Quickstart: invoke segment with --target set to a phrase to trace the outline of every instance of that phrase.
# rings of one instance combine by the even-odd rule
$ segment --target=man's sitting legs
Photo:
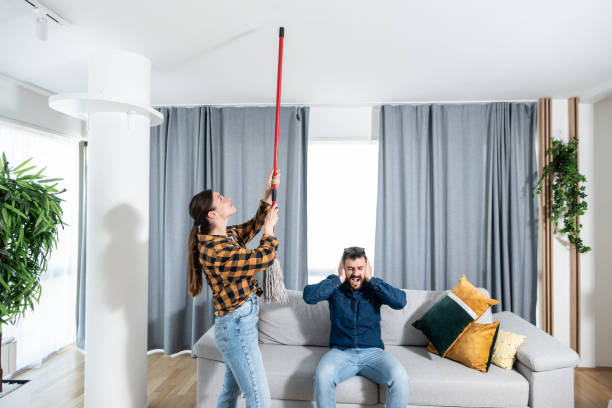
[[[361,369],[358,374],[369,379],[378,384],[387,386],[386,408],[404,408],[408,405],[409,391],[409,379],[405,369],[401,363],[392,355],[379,348],[370,348],[368,349],[357,349],[361,353],[360,364]]]
[[[408,403],[409,389],[409,379],[403,366],[395,357],[379,348],[355,349],[341,350],[333,347],[321,360],[317,367],[315,377],[315,398],[318,408],[336,407],[335,389],[338,384],[356,375],[360,375],[388,388],[387,399],[387,408],[405,408]]]
[[[355,355],[348,350],[344,351],[337,348],[333,348],[326,353],[320,361],[316,370],[314,383],[315,399],[318,408],[336,408],[335,388],[338,384],[356,375],[360,368],[357,364],[357,359]]]

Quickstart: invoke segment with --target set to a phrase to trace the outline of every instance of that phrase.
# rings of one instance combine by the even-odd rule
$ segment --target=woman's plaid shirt
[[[246,245],[259,231],[263,226],[266,214],[271,205],[262,200],[254,218],[242,224],[227,227],[227,236],[198,234],[200,261],[207,281],[212,291],[214,304],[218,315],[223,316],[241,306],[250,296],[253,290],[261,292],[257,282],[254,278],[255,274],[268,268],[274,261],[279,241],[272,235],[264,234],[261,239],[259,247],[255,249],[245,249]]]

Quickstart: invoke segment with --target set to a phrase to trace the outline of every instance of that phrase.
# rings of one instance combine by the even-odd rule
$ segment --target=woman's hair
[[[204,190],[193,197],[189,205],[189,214],[194,220],[194,224],[189,235],[188,244],[188,288],[189,294],[193,297],[197,296],[202,291],[202,275],[199,261],[198,242],[197,236],[198,231],[204,234],[210,233],[211,226],[208,217],[209,211],[213,210],[212,204],[213,202],[213,190]]]

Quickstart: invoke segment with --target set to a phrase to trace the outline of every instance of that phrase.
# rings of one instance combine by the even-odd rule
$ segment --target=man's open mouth
[[[356,283],[356,284],[361,282],[361,277],[357,276],[352,276],[350,279],[350,280],[352,283]]]

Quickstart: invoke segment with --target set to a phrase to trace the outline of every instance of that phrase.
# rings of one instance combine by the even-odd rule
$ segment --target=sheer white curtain
[[[74,138],[59,136],[6,122],[0,119],[0,151],[5,153],[12,168],[32,156],[31,164],[40,167],[47,167],[44,174],[51,178],[63,178],[58,187],[68,190],[60,196],[65,200],[61,205],[64,214],[63,219],[69,225],[59,232],[58,246],[52,252],[48,262],[48,268],[42,278],[42,293],[39,304],[15,325],[3,327],[3,337],[14,337],[17,341],[17,370],[40,363],[45,357],[63,347],[75,341],[75,309],[77,276],[79,173],[79,162],[78,141]]]

